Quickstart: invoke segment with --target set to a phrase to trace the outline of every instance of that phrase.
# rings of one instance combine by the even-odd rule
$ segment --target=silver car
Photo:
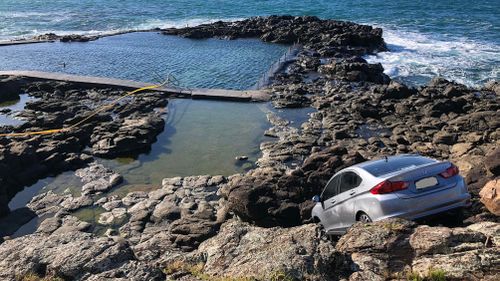
[[[459,174],[458,167],[447,161],[439,161],[418,155],[405,154],[361,163],[344,169],[335,174],[329,181],[320,196],[314,196],[313,201],[317,202],[312,211],[312,216],[315,221],[321,224],[324,232],[329,235],[337,235],[345,233],[348,228],[357,221],[371,222],[393,217],[399,217],[412,220],[447,211],[465,207],[470,205],[470,195],[463,179]]]

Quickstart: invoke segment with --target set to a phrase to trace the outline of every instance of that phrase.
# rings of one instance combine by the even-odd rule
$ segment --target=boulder
[[[75,173],[76,176],[81,178],[81,180],[84,184],[82,188],[82,194],[84,195],[93,194],[106,191],[115,186],[119,184],[123,180],[122,176],[105,167],[101,164],[93,163],[88,167],[77,170]]]
[[[173,202],[167,199],[168,200],[164,200],[157,205],[156,206],[152,214],[152,220],[156,222],[160,222],[164,220],[168,220],[173,221],[179,219],[181,216],[181,209]]]
[[[19,96],[22,92],[22,86],[23,82],[19,79],[14,77],[7,77],[9,78],[0,79],[0,102],[10,101],[14,100],[19,99]]]
[[[389,219],[378,222],[366,224],[359,223],[350,228],[348,232],[343,236],[341,237],[336,246],[336,249],[341,252],[346,253],[362,252],[366,249],[373,253],[387,253],[402,250],[406,247],[402,247],[407,241],[403,237],[408,236],[412,233],[413,229],[416,225],[415,223],[401,219]]]
[[[318,241],[315,237],[317,231],[316,226],[312,224],[289,228],[260,228],[235,220],[230,220],[222,225],[219,234],[201,243],[197,250],[186,258],[172,257],[166,261],[167,272],[171,268],[171,274],[187,271],[191,267],[199,262],[203,262],[202,273],[214,279],[235,278],[255,278],[259,280],[275,280],[272,276],[281,276],[280,280],[330,280],[339,278],[348,272],[349,268],[343,268],[345,260],[343,255],[339,254],[329,242]]]
[[[405,85],[395,81],[390,81],[390,82],[385,91],[385,92],[382,97],[384,99],[403,99],[408,97],[412,95],[415,91],[414,91],[410,89]]]
[[[481,202],[483,203],[490,212],[498,216],[500,216],[500,179],[495,179],[486,183],[486,184],[481,190],[479,194]]]
[[[459,228],[454,229],[445,227],[440,227],[418,226],[411,236],[409,241],[411,246],[416,252],[417,256],[429,255],[446,254],[452,252],[460,252],[462,251],[461,247],[464,247],[464,243],[470,244],[465,247],[481,247],[487,239],[485,235],[481,233],[467,229]]]
[[[438,144],[444,144],[451,145],[455,144],[456,140],[457,140],[457,136],[456,134],[442,131],[440,131],[433,135],[433,143]]]

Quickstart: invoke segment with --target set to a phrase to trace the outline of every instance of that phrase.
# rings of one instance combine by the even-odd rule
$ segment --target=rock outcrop
[[[348,280],[382,280],[404,278],[408,276],[420,276],[420,278],[439,273],[445,278],[452,280],[494,280],[500,276],[498,269],[500,262],[500,246],[497,241],[500,229],[500,225],[496,223],[487,224],[483,223],[457,228],[418,226],[414,223],[398,219],[391,219],[367,224],[355,224],[337,243],[336,248],[340,253],[349,254],[352,260],[351,268],[354,272]]]
[[[323,53],[343,51],[351,53],[356,53],[368,51],[383,51],[387,49],[382,38],[382,30],[379,28],[347,22],[331,20],[322,20],[316,17],[308,16],[297,17],[291,16],[270,16],[268,17],[256,17],[240,21],[230,22],[224,22],[220,21],[215,23],[177,29],[169,29],[163,30],[164,34],[181,36],[196,39],[210,38],[214,37],[219,38],[229,39],[257,37],[266,42],[281,43],[290,44],[298,42],[312,49],[320,49]]]
[[[167,258],[165,262],[166,272],[173,278],[185,275],[191,276],[195,280],[200,280],[202,276],[208,276],[214,280],[226,278],[260,280],[337,280],[349,273],[348,259],[335,250],[331,243],[315,239],[317,230],[315,225],[310,224],[291,228],[261,228],[234,220],[230,220],[223,225],[218,235],[201,243],[197,250],[185,256],[172,256]]]

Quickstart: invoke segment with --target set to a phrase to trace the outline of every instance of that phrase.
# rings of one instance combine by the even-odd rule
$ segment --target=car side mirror
[[[321,202],[321,199],[319,195],[315,195],[314,197],[313,195],[312,201],[316,203]]]

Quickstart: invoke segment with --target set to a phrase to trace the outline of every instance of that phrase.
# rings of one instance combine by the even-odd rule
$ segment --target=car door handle
[[[350,195],[354,195],[356,192],[357,191],[352,191],[348,194]]]

